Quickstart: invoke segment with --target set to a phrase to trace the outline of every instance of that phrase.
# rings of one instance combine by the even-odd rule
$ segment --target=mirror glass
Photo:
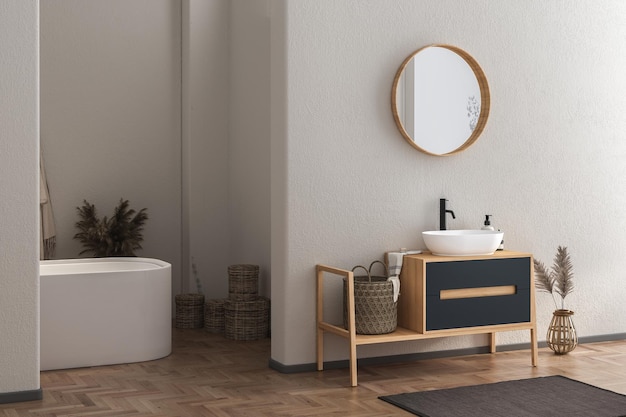
[[[456,47],[448,45],[431,45],[415,51],[403,62],[396,75],[392,90],[392,111],[398,128],[408,142],[417,149],[428,154],[441,156],[457,153],[469,147],[478,137],[484,128],[488,117],[490,104],[489,90],[486,78],[478,63],[466,52]]]

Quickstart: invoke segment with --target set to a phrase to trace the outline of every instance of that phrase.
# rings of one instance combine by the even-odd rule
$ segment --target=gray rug
[[[622,417],[626,416],[626,396],[561,376],[545,377],[431,391],[409,393],[378,397],[383,400],[421,417]]]

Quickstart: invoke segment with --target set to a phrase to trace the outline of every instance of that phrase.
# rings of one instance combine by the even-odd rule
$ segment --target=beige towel
[[[56,243],[56,232],[54,219],[45,170],[42,155],[40,155],[40,208],[41,218],[40,225],[41,229],[40,250],[40,259],[50,259],[54,256],[54,252]]]
[[[393,294],[394,302],[397,302],[399,296],[400,290],[400,284],[399,275],[400,275],[403,262],[404,255],[421,253],[421,250],[409,250],[411,251],[391,252],[387,252],[388,262],[388,266],[389,276],[388,281],[391,281],[393,286]]]

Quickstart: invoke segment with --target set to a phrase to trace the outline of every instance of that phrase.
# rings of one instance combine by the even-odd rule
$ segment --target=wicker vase
[[[552,319],[546,337],[548,347],[557,354],[565,354],[574,350],[578,343],[578,339],[572,318],[574,312],[569,310],[561,309],[554,311]]]

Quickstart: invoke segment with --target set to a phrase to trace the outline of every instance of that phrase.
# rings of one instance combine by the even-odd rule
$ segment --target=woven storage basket
[[[188,294],[180,294],[175,296],[176,310],[176,328],[202,328],[204,324],[204,295],[197,293],[190,293]]]
[[[225,322],[224,309],[225,299],[212,299],[206,301],[204,308],[205,308],[204,315],[204,326],[206,331],[213,333],[224,333],[225,329]]]
[[[353,267],[353,271],[358,268],[362,268],[367,272],[367,276],[354,276],[355,329],[357,334],[364,334],[373,335],[390,333],[396,330],[397,324],[397,302],[394,302],[393,291],[393,283],[387,280],[387,276],[372,276],[371,271],[374,264],[379,263],[385,266],[385,274],[387,274],[387,268],[385,264],[380,261],[373,261],[368,270],[362,266]],[[343,291],[344,297],[344,309],[343,313],[344,327],[348,330],[347,287],[347,280],[344,279]]]
[[[237,265],[232,265],[228,267],[229,283],[229,299],[236,301],[255,301],[258,297],[258,287],[259,265],[242,264]]]
[[[258,340],[269,336],[270,299],[263,297],[259,297],[254,301],[239,301],[227,300],[224,305],[225,321],[225,338],[235,340]]]

